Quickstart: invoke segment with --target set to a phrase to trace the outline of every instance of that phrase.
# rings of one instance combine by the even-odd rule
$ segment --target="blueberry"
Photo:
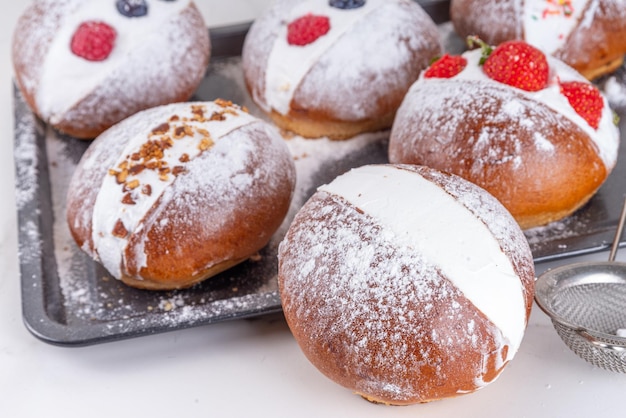
[[[353,9],[361,7],[365,5],[366,0],[329,0],[329,6],[341,9]]]
[[[145,0],[117,0],[116,5],[119,12],[123,15],[127,17],[141,17],[147,15],[148,11],[148,6]]]

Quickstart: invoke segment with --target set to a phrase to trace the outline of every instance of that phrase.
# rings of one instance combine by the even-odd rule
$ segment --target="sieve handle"
[[[609,343],[605,341],[599,339],[587,331],[583,329],[576,329],[575,332],[597,347],[620,352],[626,351],[626,344],[613,343]]]
[[[614,262],[619,246],[619,244],[622,233],[626,219],[626,198],[625,198],[618,224],[613,242],[611,248],[609,258],[609,262]]]

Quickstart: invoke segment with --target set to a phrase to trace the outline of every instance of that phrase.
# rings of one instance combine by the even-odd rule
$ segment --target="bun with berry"
[[[95,139],[83,156],[72,177],[67,198],[67,218],[70,230],[78,246],[106,268],[111,275],[134,287],[149,289],[176,289],[190,286],[248,259],[262,248],[281,224],[290,204],[295,182],[295,166],[284,141],[272,126],[229,102],[217,100],[213,102],[195,102],[170,104],[142,111],[115,125]]]
[[[189,99],[203,78],[209,61],[210,45],[207,28],[199,11],[191,0],[42,0],[31,3],[17,23],[12,44],[12,57],[17,84],[25,100],[36,114],[55,129],[78,138],[91,139],[112,125],[140,110],[155,106]]]
[[[390,135],[389,160],[393,163],[422,164],[456,174],[481,186],[501,201],[523,228],[535,227],[566,217],[587,202],[602,184],[616,164],[619,142],[619,134],[611,108],[596,87],[568,66],[522,41],[509,41],[493,49],[487,45],[454,57],[444,56],[423,73],[407,94],[398,112]]]
[[[613,71],[621,65],[626,51],[626,8],[621,0],[483,0],[452,0],[450,6],[450,16],[457,33],[463,37],[472,35],[478,36],[487,42],[494,45],[510,40],[523,40],[556,57],[574,68],[590,80]]]
[[[499,202],[481,188],[456,176],[422,166],[402,165],[370,165],[354,169],[318,189],[296,216],[279,248],[279,290],[287,323],[305,355],[327,377],[373,402],[400,405],[428,402],[474,392],[494,381],[516,354],[524,335],[534,296],[534,263],[526,238],[515,221]]]
[[[305,137],[315,138],[325,136],[335,139],[345,139],[360,133],[388,128],[406,91],[432,59],[440,53],[441,46],[436,26],[427,14],[415,2],[408,0],[281,0],[255,21],[246,37],[242,54],[245,81],[253,99],[279,127]]]

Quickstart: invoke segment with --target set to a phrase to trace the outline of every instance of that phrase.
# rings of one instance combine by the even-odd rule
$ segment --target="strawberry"
[[[80,24],[72,37],[70,47],[72,52],[76,55],[90,61],[102,61],[107,59],[114,47],[115,41],[117,34],[114,28],[104,22],[96,21],[88,21]]]
[[[287,41],[289,45],[303,46],[311,43],[327,33],[330,29],[330,20],[327,16],[315,15],[309,13],[289,23],[287,29]]]
[[[424,78],[451,78],[460,73],[467,65],[467,61],[463,56],[445,54],[444,55],[432,63],[431,65],[424,73]]]
[[[597,130],[601,118],[604,105],[603,99],[598,89],[592,84],[580,81],[560,82],[560,92],[566,97],[573,108],[582,118],[586,120],[589,125]]]
[[[509,41],[501,44],[494,49],[485,60],[483,65],[483,69],[487,76],[496,81],[527,91],[537,91],[541,90],[547,86],[549,74],[549,67],[545,54],[538,49],[522,41]]]

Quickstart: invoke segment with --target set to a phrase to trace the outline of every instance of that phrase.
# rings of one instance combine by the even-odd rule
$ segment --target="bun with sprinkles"
[[[626,51],[626,9],[622,0],[451,0],[450,9],[450,16],[457,33],[463,37],[473,35],[478,36],[487,42],[496,45],[509,40],[523,40],[537,47],[547,54],[552,55],[568,64],[590,80],[613,71],[621,65]]]

